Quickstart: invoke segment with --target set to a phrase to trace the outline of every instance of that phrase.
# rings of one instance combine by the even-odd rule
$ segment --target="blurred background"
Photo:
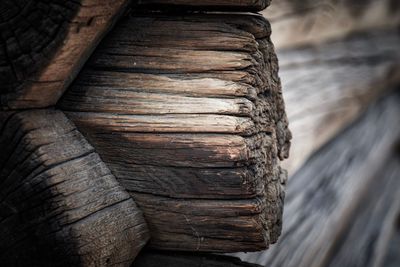
[[[268,266],[400,266],[400,93],[400,0],[275,0],[263,14],[272,24],[272,37],[280,62],[280,73],[289,121],[293,136],[290,159],[283,163],[290,172],[285,203],[283,231],[280,240],[268,250],[263,252],[238,254],[243,260]]]

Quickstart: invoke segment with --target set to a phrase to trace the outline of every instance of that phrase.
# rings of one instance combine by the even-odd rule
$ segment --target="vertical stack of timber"
[[[223,252],[260,250],[275,242],[280,234],[286,172],[280,166],[279,161],[287,157],[291,138],[284,109],[276,57],[270,38],[270,25],[261,15],[253,14],[208,12],[200,14],[186,13],[185,9],[228,10],[240,9],[246,4],[248,10],[259,10],[267,5],[267,1],[204,1],[203,5],[196,1],[138,1],[139,8],[156,10],[159,3],[170,8],[179,7],[175,12],[134,12],[122,20],[99,46],[58,105],[77,126],[95,148],[117,179],[129,192],[143,212],[151,233],[150,247],[163,249]]]
[[[118,182],[93,148],[62,112],[53,108],[100,40],[124,11],[128,4],[128,0],[83,0],[71,1],[49,0],[43,1],[17,0],[1,0],[0,5],[0,266],[129,266],[149,238],[148,229],[142,214],[130,196]]]
[[[280,166],[280,160],[287,158],[291,139],[283,103],[276,56],[270,38],[270,25],[261,15],[239,11],[260,11],[269,5],[269,0],[223,0],[211,1],[165,0],[139,0],[129,5],[134,12],[126,13],[129,0],[72,0],[20,1],[0,0],[0,262],[7,266],[129,266],[151,236],[150,247],[171,250],[226,252],[260,250],[275,242],[280,234],[286,172]],[[182,266],[200,261],[219,266],[254,266],[228,258],[199,254],[175,253]],[[174,264],[174,257],[161,253],[142,253],[137,264],[157,264],[159,259],[167,264]],[[127,15],[96,49],[98,44],[123,13]],[[58,100],[75,79],[61,101]],[[85,63],[83,71],[75,78]]]

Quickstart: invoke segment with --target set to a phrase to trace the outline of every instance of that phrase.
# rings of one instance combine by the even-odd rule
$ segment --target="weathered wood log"
[[[124,187],[128,190],[144,212],[152,234],[150,246],[163,249],[213,251],[238,251],[259,250],[276,241],[280,232],[282,207],[286,174],[279,166],[279,160],[288,157],[290,138],[281,92],[277,61],[271,41],[268,22],[258,15],[228,14],[171,16],[156,15],[129,17],[122,21],[97,49],[73,85],[58,104],[75,123],[93,145]]]
[[[127,5],[128,0],[112,0],[102,1],[96,0],[62,1],[2,0],[0,4],[1,15],[0,30],[0,99],[1,109],[21,109],[43,107],[55,105],[59,98],[74,78],[102,37],[119,17]]]
[[[341,245],[333,250],[331,258],[328,266],[353,266],[358,267],[371,266],[397,266],[400,262],[400,255],[398,255],[399,243],[395,243],[391,244],[391,239],[397,238],[399,240],[400,234],[398,222],[400,214],[400,159],[399,154],[392,153],[388,158],[384,165],[377,173],[367,191],[363,197],[361,205],[357,209],[356,213],[357,215],[353,220],[351,226],[347,228],[343,235],[343,239],[339,241]],[[389,258],[391,250],[397,251],[394,259]]]
[[[283,50],[278,50],[278,56],[280,60],[280,74],[282,81],[284,99],[287,104],[287,112],[293,135],[293,140],[291,148],[291,157],[283,162],[283,166],[292,174],[306,161],[311,154],[331,139],[342,129],[357,118],[366,108],[372,102],[400,82],[400,33],[396,30],[372,32],[361,33],[344,39],[332,41],[323,45]]]
[[[136,0],[135,4],[140,7],[143,6],[148,9],[163,9],[172,7],[181,9],[204,10],[210,11],[210,10],[251,11],[260,11],[266,8],[270,4],[271,0],[239,0],[241,1],[233,0],[170,0]]]
[[[199,253],[165,252],[146,250],[140,253],[136,259],[132,267],[180,267],[194,266],[219,267],[261,267],[261,266],[244,262],[239,259],[240,258],[218,255]]]
[[[143,215],[128,194],[119,184],[93,148],[76,129],[74,125],[59,111],[50,110],[31,110],[33,111],[0,112],[0,145],[1,149],[0,160],[0,263],[6,266],[129,266],[139,251],[145,244],[149,237]]]
[[[376,1],[372,0],[361,1],[357,0],[310,0],[306,1],[290,0],[281,0],[272,2],[271,6],[261,13],[270,20],[273,26],[273,33],[272,38],[277,48],[281,48],[298,47],[307,44],[325,42],[334,39],[339,39],[356,32],[389,28],[397,28],[400,23],[400,6],[398,0],[380,0]]]
[[[279,242],[267,251],[242,255],[242,259],[266,266],[372,266],[391,266],[378,264],[385,262],[385,251],[391,251],[381,248],[390,245],[389,240],[380,229],[389,230],[398,218],[399,206],[399,167],[398,156],[393,156],[394,148],[400,137],[400,125],[398,121],[400,110],[400,94],[397,92],[386,97],[370,108],[362,118],[317,153],[292,177],[288,185],[284,216],[285,225]],[[380,231],[381,237],[376,236]]]

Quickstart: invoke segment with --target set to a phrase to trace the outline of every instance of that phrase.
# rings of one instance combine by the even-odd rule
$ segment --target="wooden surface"
[[[398,252],[398,246],[393,247],[398,239],[398,235],[399,197],[399,158],[397,149],[400,136],[400,126],[398,122],[400,111],[400,95],[397,91],[372,106],[360,120],[338,136],[312,157],[289,181],[283,219],[285,223],[281,237],[277,244],[263,252],[243,254],[242,259],[268,266],[391,266],[381,264],[396,264],[393,250]]]
[[[0,158],[0,261],[2,266],[129,266],[149,237],[146,225],[142,214],[128,194],[119,184],[93,148],[76,129],[74,125],[59,111],[51,110],[34,110],[32,111],[10,112],[0,112],[0,123],[1,127],[0,142],[1,151]]]
[[[282,80],[283,94],[286,104],[286,108],[293,136],[289,159],[283,161],[283,166],[292,174],[303,164],[312,153],[335,136],[343,128],[359,116],[372,101],[400,82],[400,33],[396,30],[391,31],[374,31],[331,42],[318,46],[312,46],[294,49],[278,50],[280,69],[279,74]]]
[[[137,0],[132,3],[140,6],[144,6],[147,8],[161,9],[164,10],[172,7],[182,9],[190,9],[194,10],[198,9],[203,10],[218,10],[255,11],[259,11],[264,9],[270,4],[271,0],[239,0],[241,1],[233,0]]]
[[[339,39],[356,32],[384,29],[391,28],[396,28],[400,23],[400,5],[398,0],[367,0],[363,1],[357,0],[310,0],[306,1],[290,0],[277,0],[272,2],[271,6],[261,13],[273,24],[273,30],[272,39],[277,48],[281,48],[298,47],[302,45],[328,42],[333,39]]]
[[[360,206],[357,209],[357,217],[352,221],[352,225],[347,229],[340,241],[341,245],[333,251],[331,259],[328,266],[353,266],[357,267],[372,266],[396,266],[400,264],[399,245],[398,241],[400,237],[399,219],[400,213],[400,153],[395,151],[389,157],[381,169],[379,169],[369,187]]]
[[[282,98],[276,58],[270,38],[269,24],[260,15],[226,14],[207,15],[165,16],[155,15],[126,17],[100,45],[68,92],[63,97],[59,105],[75,123],[97,150],[121,183],[131,194],[145,214],[152,234],[150,246],[165,249],[211,251],[236,251],[259,250],[276,241],[280,233],[283,191],[287,173],[279,167],[279,161],[287,157],[291,137],[289,132]]]
[[[159,252],[161,251],[144,250],[140,253],[132,266],[133,267],[189,267],[187,266],[194,267],[261,267],[261,266],[244,262],[237,258],[219,255],[199,253]]]
[[[1,109],[21,109],[54,106],[61,95],[75,77],[78,72],[102,37],[119,17],[127,5],[128,0],[109,0],[103,1],[97,0],[61,1],[3,0],[0,4],[1,15],[0,30],[0,101]]]

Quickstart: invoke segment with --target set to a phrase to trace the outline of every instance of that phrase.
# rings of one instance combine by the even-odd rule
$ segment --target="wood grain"
[[[397,243],[391,244],[391,240],[396,238],[399,240],[398,220],[400,213],[400,182],[399,178],[400,168],[400,161],[399,154],[394,153],[389,156],[387,161],[381,169],[377,173],[377,175],[365,195],[361,205],[357,209],[357,217],[353,220],[352,225],[348,228],[340,241],[340,245],[332,252],[332,256],[327,266],[394,266],[399,263],[399,256],[396,252],[394,259],[390,259],[390,252],[399,248]],[[357,257],[352,256],[357,254]]]
[[[182,9],[201,10],[212,10],[245,11],[259,11],[264,9],[270,4],[271,0],[243,0],[239,1],[235,0],[197,0],[136,0],[135,4],[139,6],[143,6],[148,9],[151,8],[155,9],[176,8]]]
[[[355,0],[310,0],[306,1],[290,0],[281,0],[277,1],[273,1],[270,7],[261,13],[270,20],[273,26],[273,33],[272,38],[277,48],[290,48],[303,46],[307,44],[316,44],[328,42],[335,39],[340,39],[352,34],[359,32],[384,29],[390,29],[397,28],[400,23],[400,6],[398,0],[367,0],[363,1]]]
[[[400,137],[400,126],[397,121],[400,110],[400,96],[398,91],[380,100],[371,107],[362,118],[314,155],[291,179],[288,185],[284,219],[285,223],[281,238],[278,243],[267,251],[240,255],[244,261],[256,262],[264,266],[339,266],[383,266],[390,251],[399,250],[395,247],[391,248],[390,237],[385,237],[385,231],[395,228],[399,213],[398,196],[399,182],[398,178],[399,162],[394,150]]]
[[[73,80],[80,69],[103,36],[120,16],[126,7],[128,0],[106,1],[93,0],[65,1],[43,1],[21,0],[17,1],[5,0],[0,3],[1,16],[0,29],[1,36],[0,41],[0,100],[1,109],[21,109],[54,106],[68,86]]]
[[[400,83],[400,34],[397,30],[375,31],[362,33],[343,39],[332,41],[323,45],[305,47],[293,49],[277,50],[280,61],[280,74],[282,81],[284,99],[287,104],[287,112],[293,136],[291,151],[291,157],[283,162],[283,166],[292,174],[301,167],[312,154],[334,137],[345,127],[358,118],[373,101],[395,86]]]
[[[137,254],[149,238],[147,227],[142,214],[128,194],[120,185],[92,147],[77,130],[73,124],[58,110],[35,110],[18,112],[2,112],[0,118],[1,125],[0,144],[1,149],[0,166],[0,261],[6,266],[129,266]]]
[[[162,249],[212,251],[217,252],[259,250],[276,241],[280,231],[286,172],[280,168],[279,161],[288,156],[291,135],[288,129],[281,91],[276,55],[269,37],[270,31],[268,22],[259,15],[249,14],[207,14],[178,16],[177,15],[133,15],[124,19],[96,50],[77,79],[58,104],[96,148],[123,186],[128,190],[144,212],[152,233],[150,246]],[[199,210],[205,211],[200,216],[195,213]]]

